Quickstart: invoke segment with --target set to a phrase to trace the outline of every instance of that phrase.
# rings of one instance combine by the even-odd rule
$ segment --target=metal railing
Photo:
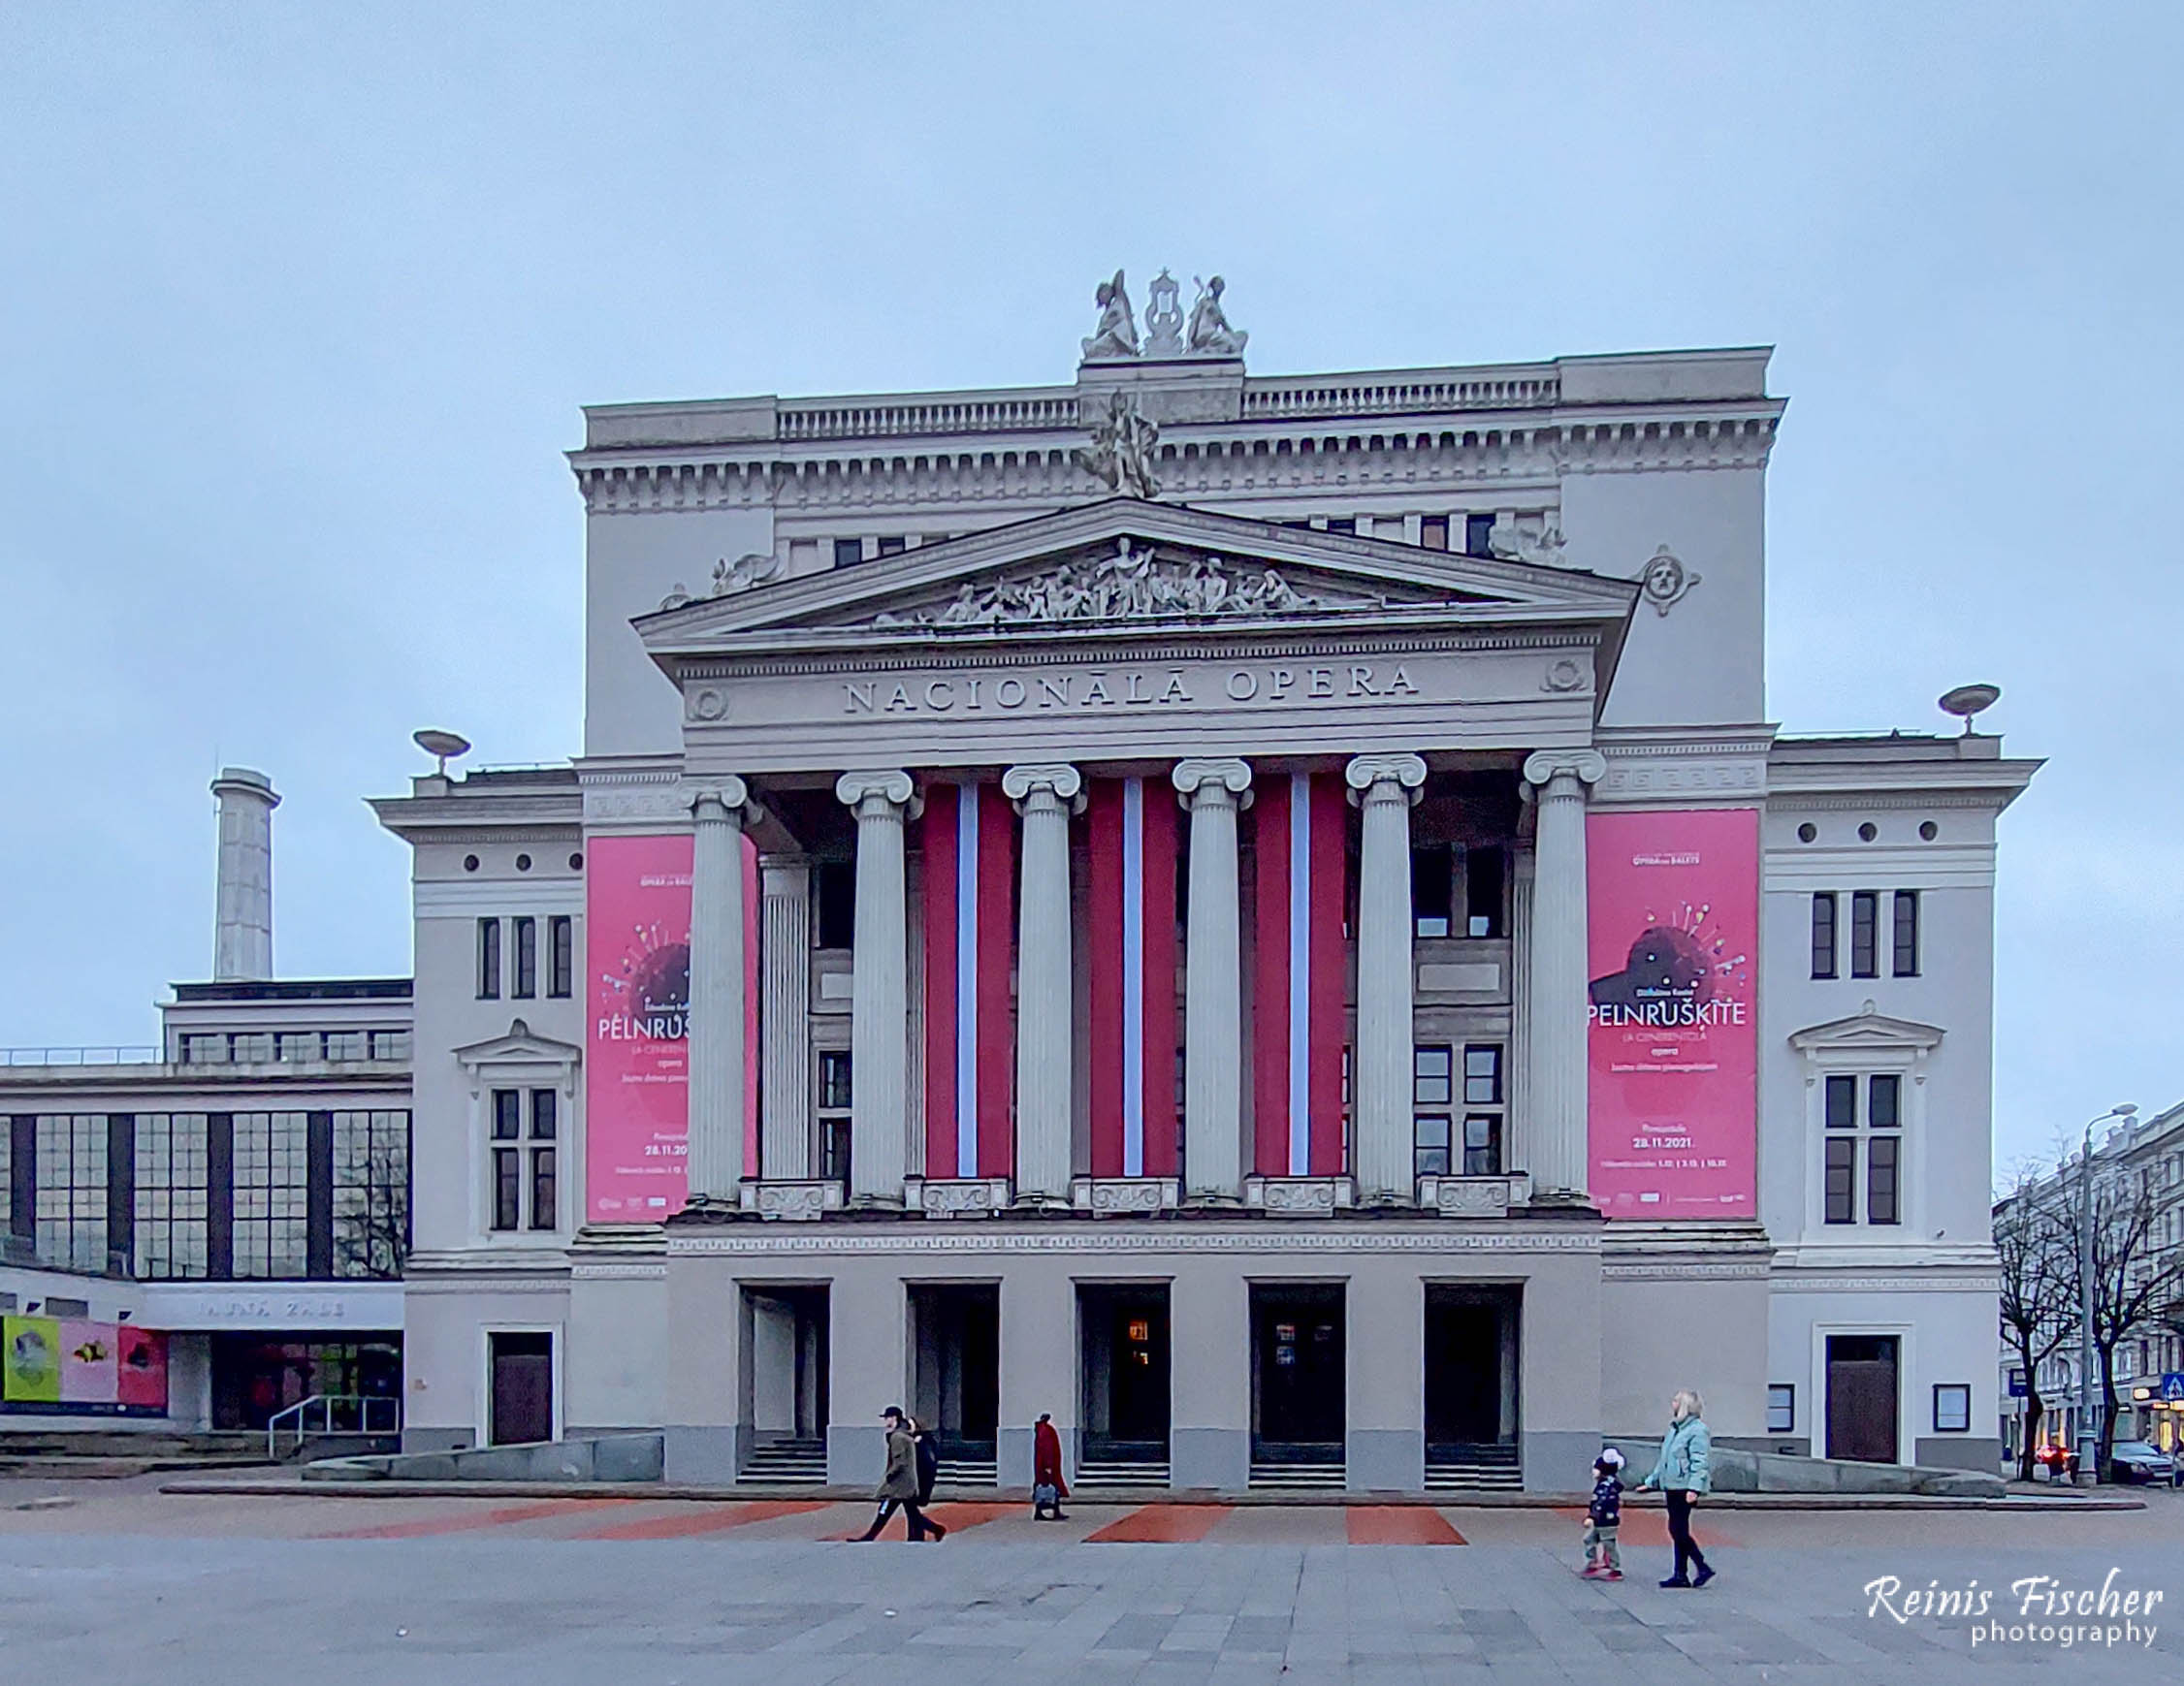
[[[274,1415],[268,1422],[268,1456],[277,1462],[284,1456],[278,1445],[284,1422],[293,1419],[287,1431],[295,1436],[289,1451],[299,1450],[311,1434],[350,1433],[355,1434],[399,1433],[401,1425],[401,1401],[392,1397],[340,1394],[314,1394]],[[384,1426],[374,1428],[375,1417],[385,1417]]]
[[[13,1066],[70,1066],[154,1064],[164,1061],[164,1051],[155,1045],[94,1045],[84,1046],[13,1047],[0,1049],[0,1063]]]

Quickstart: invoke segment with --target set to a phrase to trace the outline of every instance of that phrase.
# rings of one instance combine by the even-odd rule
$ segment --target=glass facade
[[[209,1274],[209,1199],[208,1115],[204,1113],[138,1114],[135,1125],[134,1271],[141,1280],[200,1280]]]
[[[234,1225],[233,1259],[236,1279],[306,1277],[307,1273],[308,1113],[284,1111],[234,1113]]]
[[[35,1241],[40,1259],[80,1271],[103,1273],[108,1269],[108,1122],[105,1115],[38,1115],[36,1123]]]

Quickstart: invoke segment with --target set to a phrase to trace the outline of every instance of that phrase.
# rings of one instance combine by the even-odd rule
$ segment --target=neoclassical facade
[[[1052,1414],[1082,1479],[1175,1489],[1572,1487],[1606,1433],[1642,1433],[1680,1384],[1704,1387],[1718,1435],[1750,1445],[1984,1468],[1993,1458],[1993,1267],[1985,1233],[1994,820],[2033,774],[1985,735],[1789,740],[1765,719],[1762,480],[1782,410],[1753,350],[1313,377],[1249,376],[1216,287],[1183,322],[1164,274],[1141,344],[1118,274],[1072,387],[817,400],[752,399],[597,408],[572,463],[588,509],[587,746],[566,769],[430,776],[377,810],[416,849],[416,1248],[408,1266],[406,1433],[414,1446],[467,1445],[546,1411],[557,1432],[657,1427],[678,1479],[864,1482],[878,1470],[880,1407],[900,1402],[937,1428],[958,1482],[1024,1485],[1036,1416]]]

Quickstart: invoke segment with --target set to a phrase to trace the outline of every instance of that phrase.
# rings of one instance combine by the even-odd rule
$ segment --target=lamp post
[[[2078,1264],[2080,1283],[2078,1468],[2098,1483],[2102,1476],[2098,1464],[2099,1432],[2095,1425],[2096,1398],[2094,1323],[2095,1320],[2093,1161],[2093,1128],[2112,1118],[2128,1120],[2137,1111],[2136,1103],[2122,1103],[2085,1124],[2079,1182]]]

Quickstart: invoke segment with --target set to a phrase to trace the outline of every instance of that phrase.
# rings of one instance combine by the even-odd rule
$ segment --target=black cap
[[[907,1415],[899,1405],[890,1405],[880,1414],[883,1417],[891,1416],[901,1418]]]

